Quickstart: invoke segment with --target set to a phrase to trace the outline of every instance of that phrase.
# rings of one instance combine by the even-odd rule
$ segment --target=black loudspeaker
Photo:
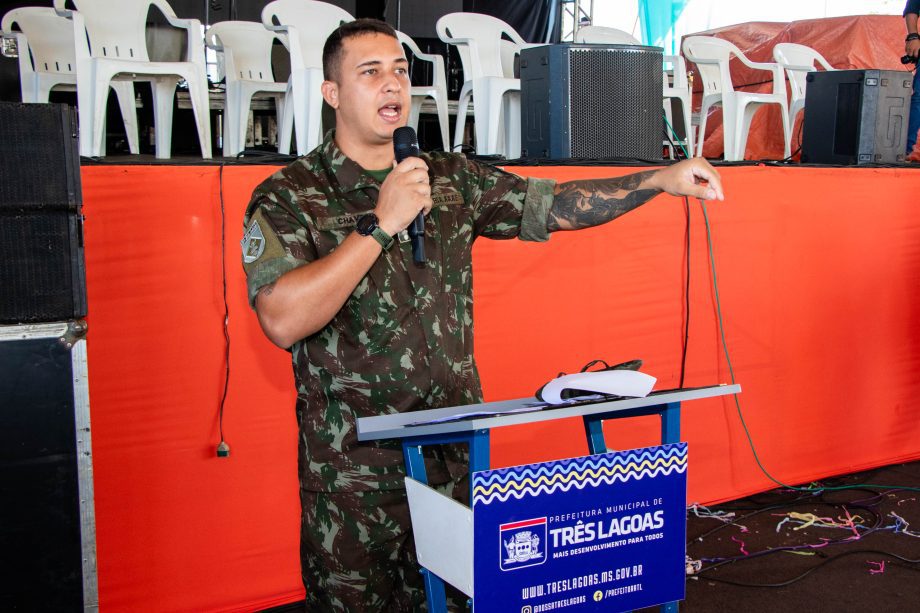
[[[76,114],[73,108],[59,104],[34,104],[0,103],[0,260],[0,324],[47,322],[81,318],[87,314],[82,226],[83,222]]]
[[[905,154],[912,75],[903,71],[868,69],[812,72],[807,75],[801,162],[846,165],[873,163],[898,163],[904,161]]]
[[[663,51],[659,46],[560,44],[523,49],[520,64],[522,115],[522,156],[553,159],[576,158],[584,159],[623,158],[645,160],[662,159],[663,121],[662,71]]]

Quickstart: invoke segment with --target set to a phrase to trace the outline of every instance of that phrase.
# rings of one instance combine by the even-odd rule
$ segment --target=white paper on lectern
[[[468,596],[473,597],[473,516],[472,509],[407,476],[405,481],[418,560],[421,565]]]
[[[647,374],[631,370],[608,370],[569,374],[552,380],[543,387],[541,395],[544,401],[551,404],[562,403],[561,393],[567,389],[583,390],[625,397],[645,397],[650,393],[657,379]]]

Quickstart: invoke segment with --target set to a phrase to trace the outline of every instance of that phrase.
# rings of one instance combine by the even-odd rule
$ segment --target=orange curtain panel
[[[707,204],[716,269],[713,276],[701,204],[691,200],[688,284],[684,201],[665,195],[603,228],[554,235],[547,245],[481,240],[474,251],[476,352],[488,400],[528,396],[550,378],[598,358],[611,362],[641,358],[662,389],[678,385],[685,322],[690,318],[685,386],[729,383],[730,376],[718,329],[714,282],[717,278],[726,340],[737,381],[744,387],[739,402],[762,464],[779,480],[794,483],[920,457],[920,217],[916,212],[920,173],[909,169],[817,169],[753,166],[721,168],[728,200]],[[91,166],[83,168],[89,324],[88,349],[96,508],[100,607],[107,611],[253,610],[302,598],[298,557],[299,512],[293,382],[288,354],[267,342],[246,302],[239,247],[242,214],[252,188],[276,168],[267,166]],[[723,501],[770,488],[774,484],[758,469],[732,398],[688,402],[683,409],[682,434],[690,449],[689,502]],[[587,451],[580,421],[501,429],[493,433],[492,462],[498,466],[580,455]],[[657,441],[658,423],[647,417],[607,424],[609,446],[628,449]],[[627,168],[527,167],[513,171],[561,180],[626,174]],[[228,459],[215,457],[227,365],[230,377],[223,411],[223,434],[232,451]],[[224,335],[224,278],[229,319],[229,348]]]

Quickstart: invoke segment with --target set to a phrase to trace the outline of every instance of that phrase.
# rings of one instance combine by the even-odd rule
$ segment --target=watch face
[[[356,226],[358,233],[364,236],[370,236],[374,230],[378,225],[378,219],[376,215],[372,213],[361,216],[357,221]]]

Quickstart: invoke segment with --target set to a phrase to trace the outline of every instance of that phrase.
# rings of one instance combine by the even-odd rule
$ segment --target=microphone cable
[[[691,227],[690,208],[689,198],[685,196],[684,201],[685,225],[684,248],[685,267],[684,274],[684,321],[678,389],[684,388],[689,341],[690,313],[691,263],[691,236],[690,231]],[[663,111],[662,116],[666,127],[665,135],[675,156],[676,161],[680,161],[680,153],[683,152],[685,159],[689,159],[690,155],[671,124]],[[685,126],[686,131],[692,130],[692,126]]]
[[[860,483],[841,486],[811,486],[803,487],[790,485],[773,476],[762,463],[743,413],[738,394],[732,394],[739,419],[756,463],[761,472],[771,481],[781,487],[800,492],[835,491],[870,488],[885,489],[895,489],[909,491],[920,492],[920,487],[884,484]],[[731,384],[736,384],[734,369],[730,356],[725,335],[724,324],[713,246],[711,228],[704,199],[698,199],[702,212],[706,230],[707,245],[712,276],[718,327],[723,351],[729,371]]]
[[[896,485],[861,483],[843,486],[811,486],[805,487],[789,485],[773,476],[762,463],[743,413],[738,394],[732,394],[736,410],[754,459],[759,469],[769,480],[781,487],[800,492],[833,491],[868,488],[895,489],[920,492],[920,488]],[[698,199],[701,209],[704,221],[713,288],[721,346],[729,369],[731,383],[735,384],[736,380],[726,339],[712,238],[712,231],[704,199]],[[683,387],[689,336],[690,306],[689,294],[690,284],[690,206],[688,197],[684,197],[686,216],[686,273],[685,300],[686,318],[681,362],[680,387]],[[678,140],[676,132],[663,112],[664,121],[670,134],[666,130],[666,135],[673,146],[676,142],[670,138],[672,134]],[[686,157],[690,157],[682,142],[676,140]]]

